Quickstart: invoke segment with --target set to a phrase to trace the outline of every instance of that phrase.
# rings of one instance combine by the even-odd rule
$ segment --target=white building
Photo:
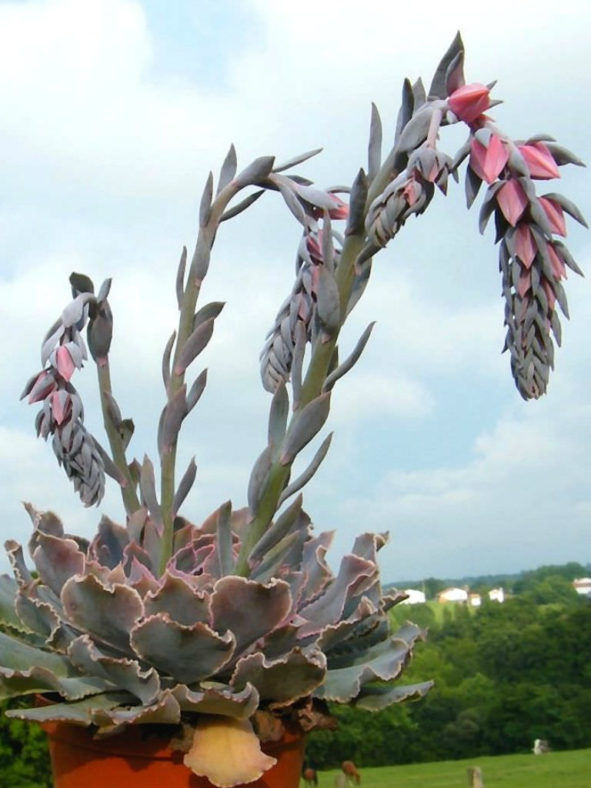
[[[437,601],[441,603],[459,602],[468,603],[468,591],[464,589],[456,587],[452,587],[442,590],[437,596]]]
[[[501,587],[497,588],[491,589],[488,593],[489,600],[494,601],[501,603],[505,602],[505,596],[504,589]]]
[[[404,589],[403,593],[407,594],[408,598],[402,601],[401,604],[424,604],[426,601],[426,596],[424,592],[416,589]]]
[[[591,597],[591,578],[586,577],[573,580],[572,584],[575,590],[578,594]]]

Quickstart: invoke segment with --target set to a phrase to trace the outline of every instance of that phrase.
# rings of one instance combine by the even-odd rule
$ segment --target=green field
[[[529,754],[476,758],[472,759],[376,768],[367,768],[360,770],[362,778],[361,788],[464,788],[468,786],[467,770],[469,766],[477,766],[481,768],[485,788],[591,788],[591,749],[548,753],[539,757]],[[319,788],[333,788],[336,771],[319,772]]]

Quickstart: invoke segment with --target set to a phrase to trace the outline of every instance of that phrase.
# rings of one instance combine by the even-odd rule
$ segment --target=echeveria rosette
[[[524,399],[537,398],[545,393],[554,359],[553,335],[557,343],[561,343],[561,329],[556,303],[568,318],[567,300],[562,283],[567,268],[582,273],[564,243],[557,236],[566,236],[565,212],[586,226],[585,220],[575,205],[562,195],[553,192],[537,196],[534,180],[549,180],[560,177],[558,166],[566,163],[583,164],[575,156],[546,136],[533,137],[525,141],[514,141],[502,133],[484,112],[489,106],[487,86],[474,85],[461,88],[449,98],[450,108],[470,126],[470,138],[462,153],[469,156],[466,183],[468,206],[472,204],[483,181],[488,185],[480,215],[480,228],[483,233],[490,216],[494,214],[505,305],[505,323],[507,330],[505,345],[511,356],[511,368],[518,391]]]
[[[285,721],[305,721],[310,706],[328,700],[375,710],[408,697],[421,697],[431,683],[402,687],[392,684],[404,667],[422,630],[410,623],[392,636],[388,624],[387,609],[404,598],[403,594],[382,595],[376,556],[386,537],[366,534],[357,538],[352,553],[344,557],[335,577],[323,560],[332,534],[312,535],[311,525],[298,500],[294,505],[301,516],[253,550],[251,578],[232,576],[246,514],[223,507],[198,528],[184,520],[177,525],[175,552],[162,576],[157,576],[158,555],[153,553],[149,514],[144,510],[123,528],[103,517],[96,537],[88,546],[67,535],[55,514],[38,512],[28,506],[35,528],[29,547],[37,576],[28,571],[20,546],[14,542],[6,543],[15,578],[0,577],[1,652],[0,696],[44,693],[54,704],[10,711],[9,716],[38,721],[61,721],[94,726],[98,737],[114,734],[131,724],[195,725],[210,714],[249,726],[258,712],[269,710]],[[245,615],[244,610],[256,610],[256,616]]]

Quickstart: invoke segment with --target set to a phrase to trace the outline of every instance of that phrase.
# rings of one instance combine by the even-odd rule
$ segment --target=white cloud
[[[150,28],[142,3],[129,0],[36,0],[0,4],[0,142],[3,146],[5,197],[1,205],[0,303],[2,398],[1,500],[8,522],[23,522],[17,499],[30,496],[88,531],[97,514],[80,510],[48,448],[32,437],[33,410],[16,402],[25,380],[36,370],[40,338],[68,297],[67,275],[81,269],[96,280],[114,275],[112,299],[117,327],[112,359],[116,394],[127,416],[134,413],[138,423],[137,454],[153,450],[155,423],[162,401],[159,356],[175,321],[174,274],[182,242],[192,242],[201,187],[210,166],[216,171],[231,139],[236,142],[240,161],[271,151],[282,157],[325,143],[326,152],[301,169],[326,184],[349,179],[364,161],[369,104],[374,98],[382,110],[386,140],[391,138],[401,79],[422,73],[426,79],[459,26],[466,42],[469,79],[500,79],[498,94],[508,103],[494,112],[502,126],[518,135],[547,129],[585,158],[591,159],[585,106],[579,97],[589,93],[586,38],[587,2],[498,3],[483,23],[483,9],[468,2],[450,2],[434,24],[430,13],[392,3],[376,15],[344,2],[286,4],[257,0],[242,5],[260,31],[255,43],[227,50],[226,81],[217,91],[179,75],[162,77],[157,60],[159,29]],[[521,565],[544,559],[583,543],[589,413],[579,393],[589,387],[589,291],[585,282],[568,281],[573,325],[568,325],[547,401],[523,409],[510,388],[508,362],[499,352],[504,336],[493,240],[476,238],[476,216],[463,216],[461,188],[408,225],[376,264],[369,288],[340,344],[344,357],[370,319],[379,321],[362,359],[335,391],[336,452],[328,458],[309,494],[312,513],[323,527],[338,522],[337,554],[357,531],[395,525],[396,538],[386,557],[388,570],[399,574],[426,545],[425,570],[470,560],[486,544],[486,562],[507,562],[507,542]],[[195,451],[199,466],[198,491],[190,512],[198,519],[230,495],[240,506],[250,465],[264,444],[267,397],[259,388],[257,355],[276,311],[289,289],[298,231],[272,194],[221,231],[203,299],[228,301],[202,363],[211,369],[208,390],[187,428],[180,465]],[[589,192],[579,171],[565,172],[560,189],[579,202]],[[79,380],[93,427],[98,428],[91,364]],[[571,249],[583,267],[591,258],[583,233],[573,230]],[[447,439],[454,459],[440,462],[431,455]],[[557,536],[554,526],[560,512],[569,512],[569,523]],[[111,495],[104,509],[117,520],[116,495]],[[364,450],[378,444],[378,466]],[[490,539],[503,532],[498,550]],[[519,515],[520,531],[509,525]]]

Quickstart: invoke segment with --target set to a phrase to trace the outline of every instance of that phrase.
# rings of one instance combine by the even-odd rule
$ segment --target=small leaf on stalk
[[[249,479],[247,497],[249,508],[253,515],[257,513],[261,497],[265,487],[272,464],[273,450],[272,446],[268,445],[259,456],[255,462]]]
[[[201,372],[192,385],[187,394],[186,402],[187,404],[187,412],[190,412],[199,400],[205,388],[207,380],[207,368]]]
[[[187,249],[185,245],[183,247],[177,271],[176,282],[176,292],[178,308],[181,309],[184,296],[184,281],[187,258]]]
[[[373,180],[379,170],[381,165],[382,149],[382,125],[380,115],[375,103],[372,102],[369,142],[368,145],[368,177],[369,181]]]
[[[291,374],[291,378],[293,397],[293,408],[297,407],[301,390],[302,380],[303,364],[307,340],[307,334],[305,326],[301,320],[297,320],[295,328],[295,343],[293,352]]]
[[[217,194],[230,183],[236,174],[237,164],[237,159],[235,147],[231,144],[220,170],[219,180],[218,181]]]
[[[214,318],[210,318],[198,325],[183,345],[174,366],[174,373],[177,375],[182,375],[190,364],[203,350],[207,345],[210,340],[213,333],[214,323]]]
[[[409,152],[414,150],[420,146],[426,138],[428,133],[433,113],[433,108],[427,104],[418,111],[406,125],[402,131],[397,143],[397,149],[401,152]]]
[[[241,213],[249,207],[265,193],[265,189],[260,189],[245,198],[234,206],[231,207],[224,212],[220,218],[220,223],[228,220],[236,216]]]
[[[443,56],[435,72],[429,91],[429,96],[445,99],[448,95],[446,81],[449,67],[460,54],[463,55],[464,49],[463,43],[459,31],[454,38],[448,49]]]
[[[588,226],[586,220],[577,206],[571,201],[563,195],[558,193],[548,193],[543,195],[544,198],[552,200],[560,205],[562,209],[583,226],[587,228]]]
[[[315,474],[327,454],[332,438],[333,433],[330,433],[323,441],[309,465],[302,474],[301,474],[284,489],[279,500],[279,506],[292,495],[302,489],[311,479]]]
[[[217,513],[217,554],[219,566],[218,577],[228,576],[232,574],[234,565],[232,543],[233,541],[231,523],[231,517],[232,511],[231,502],[228,501],[221,506]]]
[[[240,188],[248,185],[255,184],[265,179],[271,173],[275,160],[275,156],[264,156],[256,159],[235,177],[235,182]]]
[[[162,427],[160,435],[159,450],[161,454],[170,452],[177,441],[181,424],[188,412],[186,398],[186,384],[183,384],[180,388],[168,402],[163,411],[162,423]]]
[[[127,449],[128,446],[135,429],[134,423],[132,419],[127,418],[122,420],[119,425],[118,431],[121,438],[124,450]]]
[[[345,235],[351,235],[360,233],[364,230],[365,208],[368,191],[368,178],[361,167],[352,185],[351,193],[349,203],[349,213]]]
[[[173,504],[173,515],[177,514],[193,485],[196,477],[197,467],[193,456],[183,476],[175,493]]]
[[[225,302],[210,302],[198,310],[194,315],[192,327],[193,331],[200,325],[209,319],[218,317],[225,305]]]
[[[261,559],[291,531],[301,512],[303,499],[301,494],[281,515],[275,522],[271,524],[253,548],[249,556],[249,561],[253,564]]]
[[[79,294],[85,292],[94,294],[94,286],[92,280],[87,276],[81,273],[71,272],[69,279],[72,289],[72,293],[74,298]]]
[[[308,223],[305,211],[300,201],[292,189],[284,184],[284,183],[276,180],[276,184],[287,206],[299,223],[306,227]]]
[[[316,149],[312,150],[293,157],[290,159],[273,168],[273,172],[276,173],[281,172],[302,163],[318,154],[322,151],[321,147]]]
[[[291,463],[295,457],[320,430],[328,417],[330,406],[330,393],[324,393],[307,404],[295,417],[291,427],[286,436],[280,462],[283,466]]]
[[[458,51],[449,64],[446,70],[445,81],[446,95],[449,95],[459,88],[463,86],[465,82],[463,67],[464,63],[464,50],[462,49]]]
[[[285,384],[281,383],[277,388],[273,396],[269,413],[268,434],[268,443],[276,450],[280,446],[285,434],[289,410],[289,398]]]
[[[369,324],[361,336],[352,352],[327,378],[323,387],[323,391],[330,391],[334,385],[334,383],[351,369],[359,359],[368,341],[376,321]]]
[[[472,169],[469,165],[466,170],[465,183],[465,189],[467,208],[470,209],[477,196],[483,181]]]
[[[569,150],[553,142],[547,142],[546,145],[555,161],[557,165],[573,164],[577,166],[585,167],[586,166],[584,162]]]
[[[322,242],[322,257],[324,262],[324,266],[332,273],[334,272],[335,262],[335,253],[333,241],[332,225],[329,212],[325,209],[323,219]]]
[[[139,484],[143,500],[155,521],[162,523],[162,513],[160,505],[157,499],[155,481],[154,466],[146,454],[141,468]]]
[[[408,78],[405,78],[402,89],[402,99],[397,118],[395,136],[395,144],[399,139],[402,131],[412,117],[415,107],[415,97],[413,88]],[[424,103],[425,98],[423,95],[423,101],[419,102],[420,104]]]
[[[200,204],[199,217],[200,227],[206,227],[209,218],[213,195],[213,173],[210,171],[205,185]]]
[[[162,375],[165,388],[168,389],[170,377],[170,364],[172,349],[176,336],[176,331],[173,332],[166,344],[162,361]]]
[[[325,265],[319,267],[317,283],[317,301],[316,308],[319,321],[322,326],[331,337],[339,327],[340,323],[340,296],[338,286],[334,275]]]

